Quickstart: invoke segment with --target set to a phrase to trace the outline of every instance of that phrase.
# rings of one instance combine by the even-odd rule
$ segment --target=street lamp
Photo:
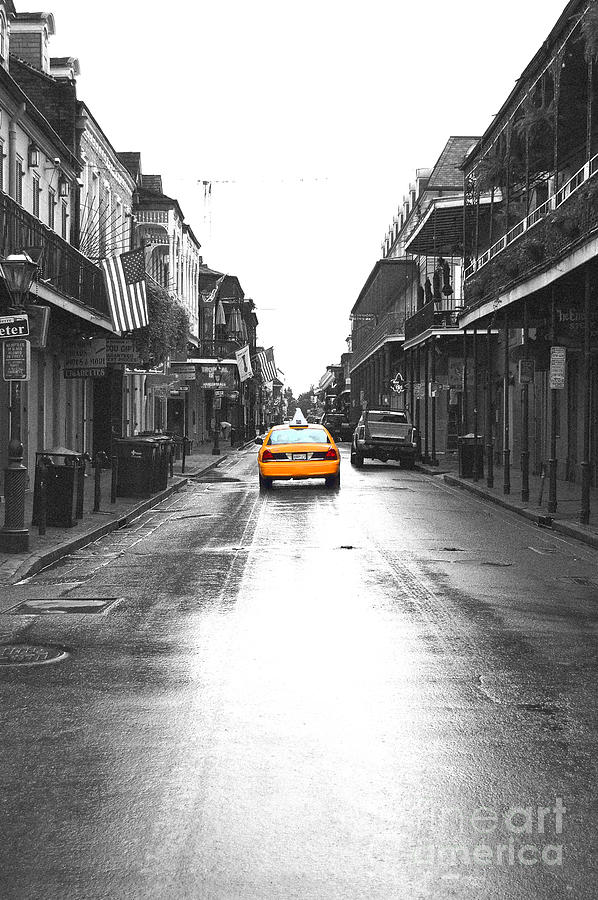
[[[221,401],[221,397],[216,398],[216,392],[218,391],[222,376],[222,369],[219,361],[218,360],[213,377],[215,385],[214,394],[214,445],[212,451],[212,455],[220,455],[219,440],[219,429],[220,425],[218,411]]]
[[[0,530],[0,551],[17,553],[26,551],[29,546],[29,533],[25,525],[25,494],[27,478],[27,468],[22,464],[23,456],[23,446],[21,440],[21,382],[11,380],[9,384],[10,398],[10,438],[8,446],[8,464],[4,471],[5,516],[4,526]],[[22,312],[38,267],[25,252],[10,254],[0,262],[0,275],[4,280],[12,302],[11,309]]]

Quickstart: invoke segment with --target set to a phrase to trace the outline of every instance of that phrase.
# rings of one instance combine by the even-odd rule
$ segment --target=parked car
[[[324,478],[326,487],[336,489],[340,488],[340,453],[332,437],[326,428],[320,424],[309,424],[300,411],[290,423],[273,427],[266,435],[255,439],[255,443],[261,445],[258,453],[259,485],[261,491],[270,489],[274,480],[297,480],[315,478]]]
[[[353,432],[351,425],[345,414],[338,412],[328,412],[323,415],[321,419],[321,424],[324,425],[333,437],[335,441],[351,441]]]
[[[385,462],[391,459],[399,462],[403,468],[413,468],[418,454],[419,446],[419,438],[407,411],[383,410],[364,410],[353,435],[350,458],[351,464],[359,468],[362,467],[366,458],[379,460]]]

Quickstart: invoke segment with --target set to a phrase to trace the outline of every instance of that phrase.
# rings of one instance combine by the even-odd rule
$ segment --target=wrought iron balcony
[[[239,340],[232,340],[228,339],[220,340],[209,340],[201,339],[196,351],[201,358],[214,359],[220,358],[225,359],[234,358],[236,350],[239,350],[244,344]]]
[[[89,308],[110,319],[108,299],[101,270],[74,247],[21,207],[9,196],[0,191],[0,255],[5,256],[11,253],[36,249],[39,253],[40,279],[59,294]]]
[[[465,278],[468,279],[508,247],[528,233],[532,228],[566,203],[571,196],[598,173],[598,154],[588,161],[557,191],[543,203],[525,217],[476,259],[469,263],[465,270]]]
[[[442,308],[433,301],[429,301],[405,321],[405,341],[413,340],[427,331],[450,329],[458,329],[458,317],[462,307]]]
[[[372,316],[372,324],[362,325],[353,331],[352,338],[353,355],[351,361],[351,369],[353,369],[363,361],[382,343],[390,336],[399,336],[402,340],[405,322],[404,313],[394,311],[386,314],[378,320],[376,316]]]

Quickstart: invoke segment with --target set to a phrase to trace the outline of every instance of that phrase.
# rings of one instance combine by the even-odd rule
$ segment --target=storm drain
[[[30,599],[23,601],[8,611],[12,614],[17,615],[77,614],[105,614],[122,598],[85,598],[65,599],[57,598],[55,599]]]
[[[32,666],[48,664],[61,661],[66,658],[69,654],[61,648],[46,645],[24,644],[6,644],[0,646],[0,666]]]

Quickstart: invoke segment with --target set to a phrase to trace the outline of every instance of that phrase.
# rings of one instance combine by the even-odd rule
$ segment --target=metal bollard
[[[170,477],[173,477],[174,473],[174,459],[175,447],[174,440],[171,444],[170,448],[169,469]]]
[[[182,464],[181,471],[183,475],[185,471],[185,466],[187,451],[187,437],[184,435],[182,445]]]
[[[101,503],[101,477],[103,464],[106,459],[106,455],[102,451],[98,451],[95,456],[93,461],[94,473],[94,501],[93,512],[99,512]]]
[[[38,519],[38,535],[42,536],[46,534],[47,512],[47,489],[48,467],[43,457],[38,464],[39,480],[39,496]]]
[[[116,455],[112,455],[112,460],[111,485],[111,502],[112,504],[116,503],[117,487],[118,463],[118,459]]]

